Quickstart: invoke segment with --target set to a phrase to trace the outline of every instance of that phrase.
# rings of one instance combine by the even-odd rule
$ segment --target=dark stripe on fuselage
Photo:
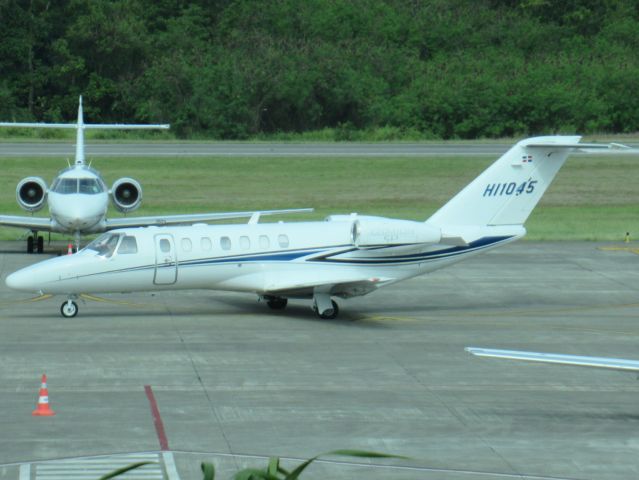
[[[484,237],[471,243],[466,246],[458,246],[435,251],[393,256],[384,256],[349,258],[332,258],[335,256],[330,254],[320,258],[308,260],[310,261],[319,261],[331,263],[367,265],[393,264],[404,263],[417,263],[429,260],[445,258],[457,256],[486,248],[513,238],[512,236],[495,236],[493,237]],[[394,246],[387,246],[376,251],[396,247]]]

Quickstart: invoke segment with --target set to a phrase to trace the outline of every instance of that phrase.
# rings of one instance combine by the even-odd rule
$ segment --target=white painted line
[[[172,452],[163,452],[162,454],[167,475],[169,480],[180,480],[179,474],[178,474],[174,459]]]
[[[35,480],[94,480],[117,469],[136,463],[146,461],[154,462],[130,471],[120,476],[124,480],[164,480],[164,475],[158,452],[146,454],[118,455],[59,460],[34,464],[35,468]],[[29,477],[25,478],[19,480],[31,480]]]
[[[19,470],[19,480],[31,480],[31,465],[29,464],[21,464]]]

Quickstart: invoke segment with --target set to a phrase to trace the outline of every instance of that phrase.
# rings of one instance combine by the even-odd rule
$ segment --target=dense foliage
[[[0,0],[0,119],[57,121],[73,119],[79,93],[86,97],[86,117],[94,121],[160,121],[172,123],[178,135],[241,138],[277,132],[300,132],[333,127],[338,139],[349,139],[358,130],[380,129],[427,138],[473,138],[561,132],[627,132],[639,130],[639,6],[636,0],[201,0],[193,1],[169,0]]]

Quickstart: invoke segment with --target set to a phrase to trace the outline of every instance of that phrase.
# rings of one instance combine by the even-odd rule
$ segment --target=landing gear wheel
[[[323,319],[335,319],[337,316],[339,312],[339,308],[337,303],[333,300],[331,300],[332,306],[332,310],[327,310],[323,313],[318,313],[319,317]]]
[[[44,241],[44,240],[42,236],[38,236],[37,239],[37,253],[43,253]]]
[[[66,318],[71,318],[76,316],[78,312],[78,308],[77,304],[73,301],[72,300],[68,300],[68,301],[63,302],[60,309],[62,316]]]
[[[268,307],[274,310],[281,310],[285,308],[287,306],[288,300],[287,298],[277,297],[272,297],[267,300],[267,303]]]
[[[27,239],[27,253],[31,254],[34,250],[34,240],[33,236],[30,235]]]

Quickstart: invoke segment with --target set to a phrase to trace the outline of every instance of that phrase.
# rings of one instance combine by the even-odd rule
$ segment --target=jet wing
[[[49,218],[26,216],[16,216],[0,215],[0,226],[4,226],[21,228],[39,231],[53,231],[53,223]]]
[[[301,277],[297,274],[288,276],[273,275],[267,283],[265,294],[295,298],[305,298],[313,295],[314,292],[318,291],[343,298],[348,298],[367,294],[387,283],[390,279],[375,278],[359,276],[350,278],[343,278],[336,282],[334,273],[329,274],[324,278],[321,272],[312,272],[312,274],[306,274]]]
[[[313,212],[312,208],[297,209],[271,210],[259,211],[227,212],[196,214],[166,215],[162,215],[142,217],[130,217],[114,218],[105,220],[105,230],[111,230],[120,228],[150,226],[175,225],[185,225],[203,222],[222,220],[245,218],[255,218],[265,215],[271,215],[295,213],[302,213]]]
[[[599,368],[623,371],[630,371],[639,372],[639,361],[615,358],[597,357],[547,353],[506,350],[477,348],[468,346],[465,350],[476,356],[528,361],[535,362]]]

